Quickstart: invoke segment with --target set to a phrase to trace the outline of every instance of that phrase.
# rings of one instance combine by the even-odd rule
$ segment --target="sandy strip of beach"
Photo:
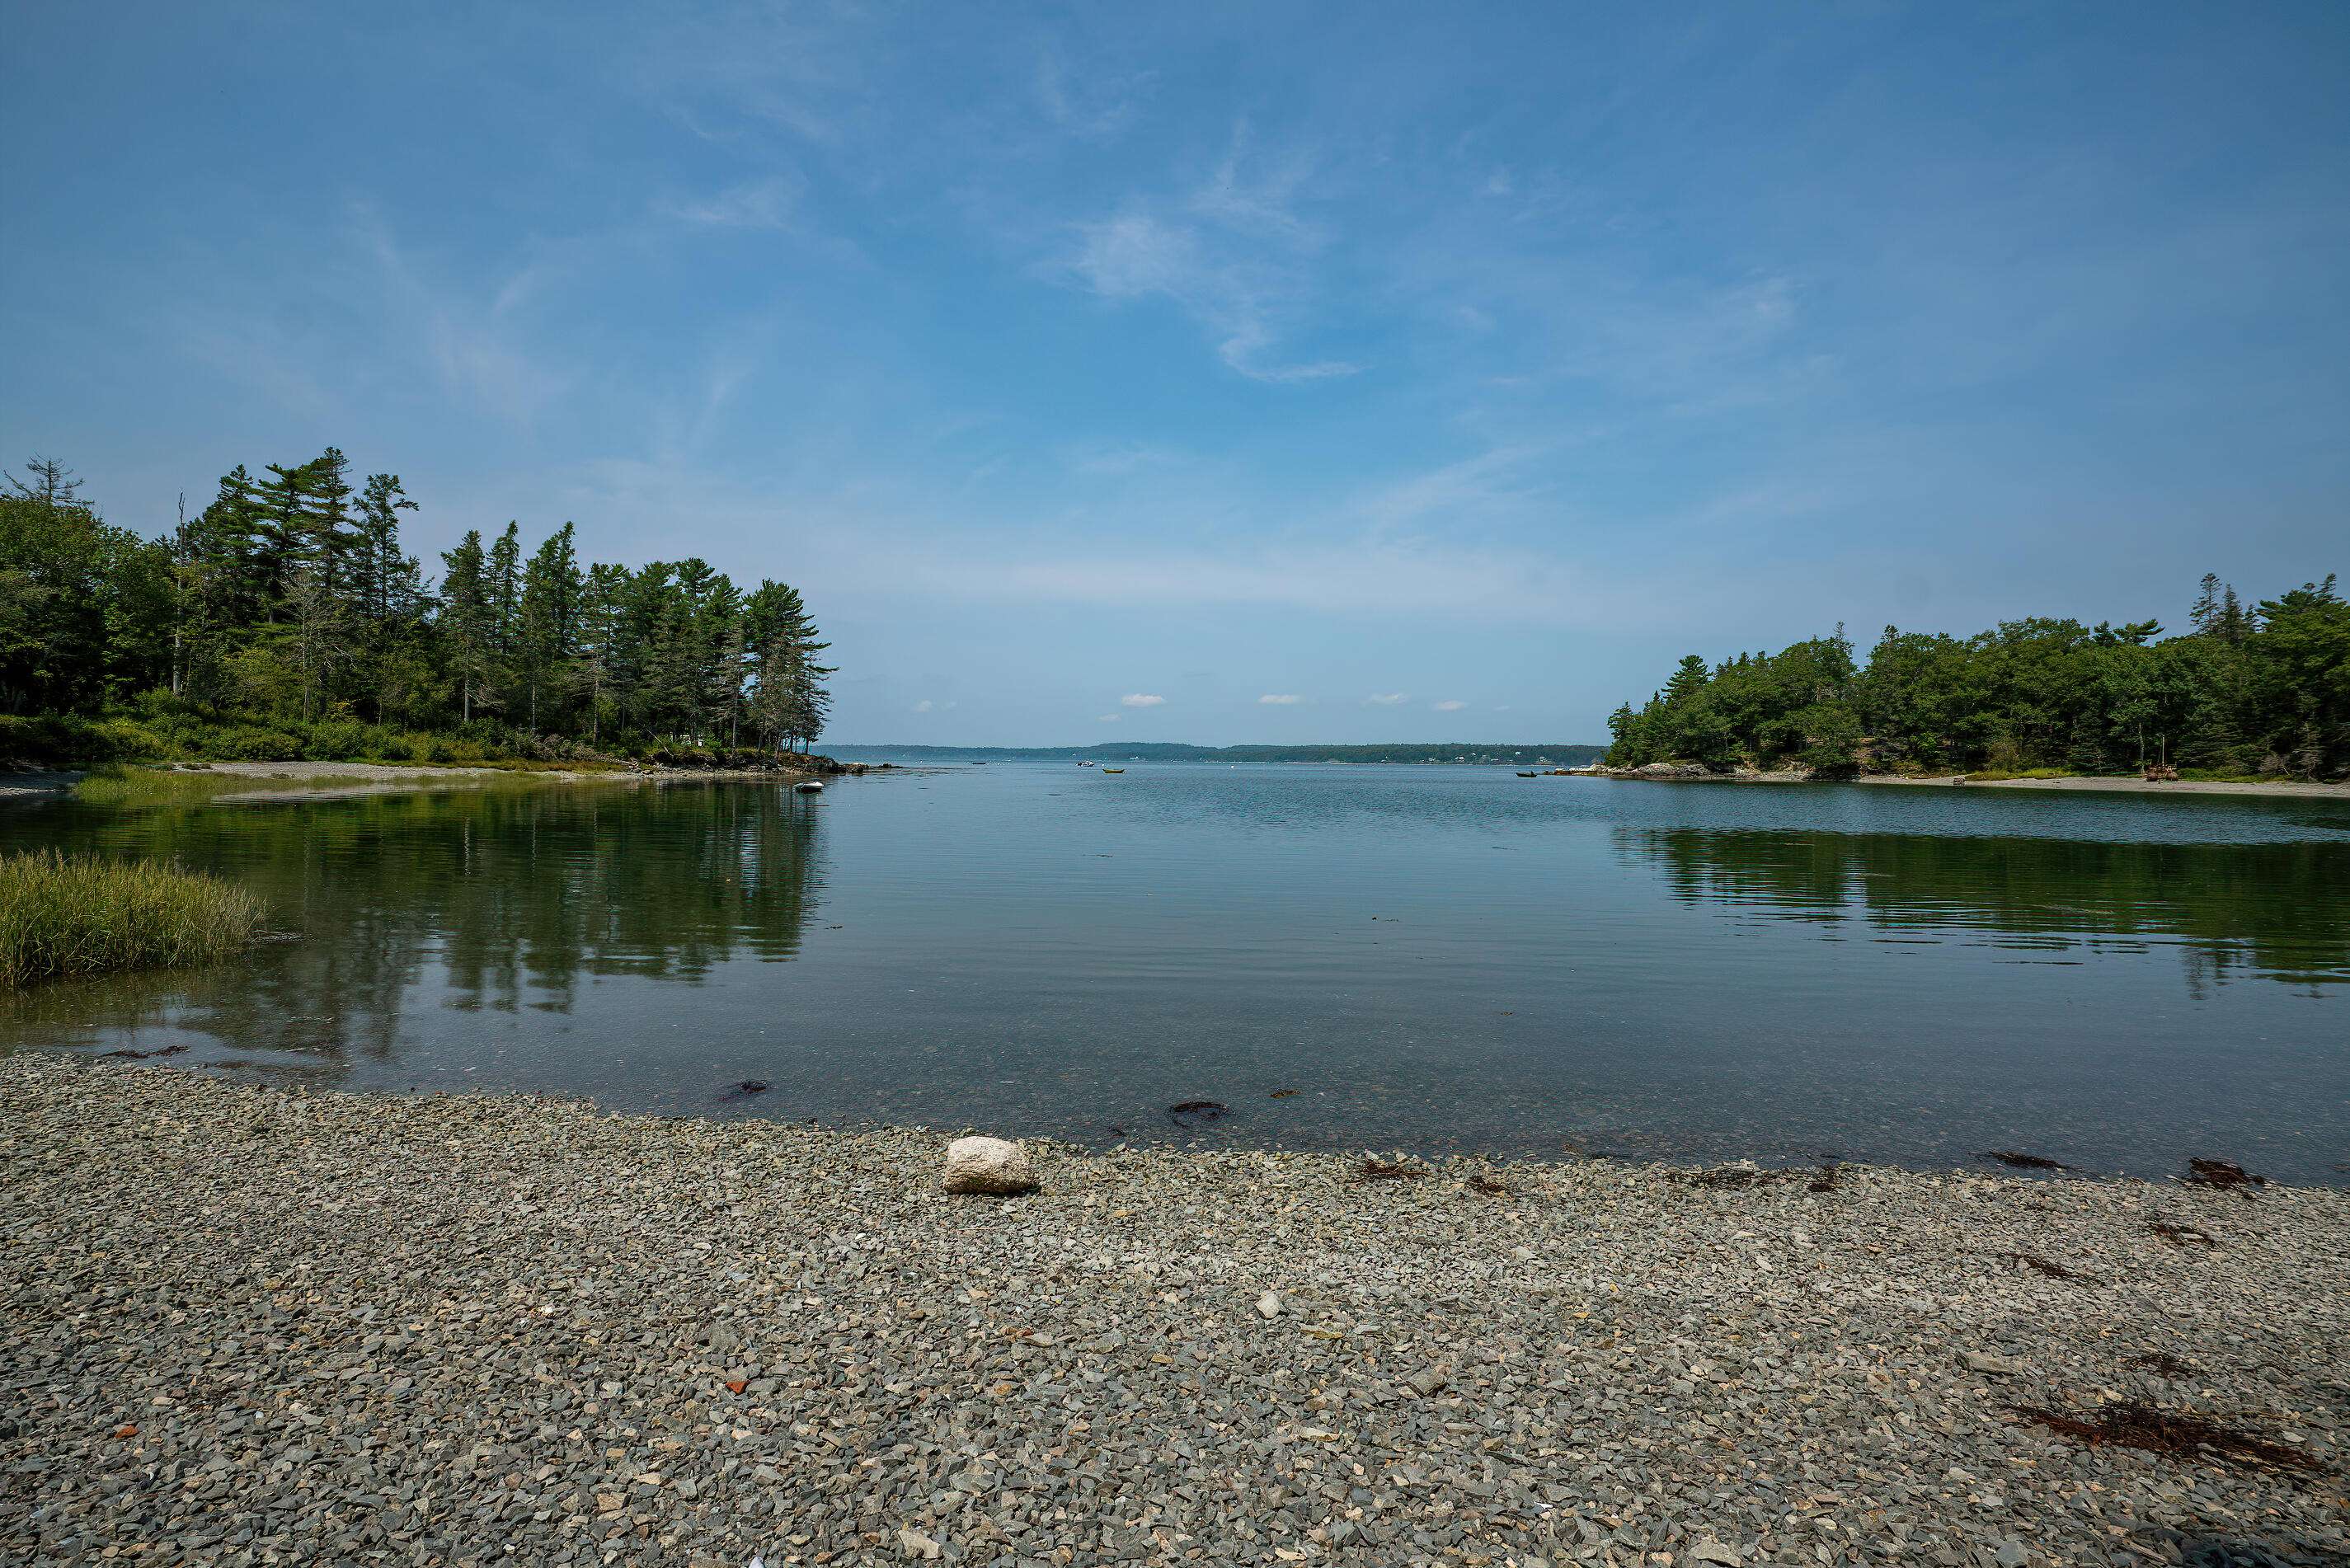
[[[1862,776],[1855,782],[1874,785],[1931,786],[2072,792],[2106,792],[2166,795],[2228,795],[2305,797],[2350,801],[2350,784],[2282,780],[2250,782],[2175,781],[2152,782],[2138,778],[2076,776],[2054,778],[1975,779],[1963,775],[1913,777],[1877,774]]]

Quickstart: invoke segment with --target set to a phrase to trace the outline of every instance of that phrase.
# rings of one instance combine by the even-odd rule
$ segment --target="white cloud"
[[[1040,551],[1024,557],[998,547],[976,555],[928,539],[892,556],[868,556],[865,563],[888,562],[888,585],[956,598],[1002,598],[1113,605],[1211,604],[1282,605],[1347,612],[1461,610],[1491,615],[1550,618],[1585,586],[1563,561],[1518,550],[1494,549],[1430,538],[1358,535],[1354,537],[1234,549],[1163,550],[1143,545],[1131,553]]]
[[[1128,127],[1154,83],[1153,74],[1146,71],[1128,74],[1107,72],[1085,63],[1073,70],[1055,47],[1048,47],[1039,55],[1035,83],[1037,104],[1050,122],[1074,135],[1095,140],[1110,140]]]
[[[933,711],[934,705],[931,700],[924,699],[918,701],[913,705],[912,711],[919,713],[927,713]]]
[[[1122,715],[1115,712],[1100,714],[1097,718],[1097,722],[1107,723],[1115,723],[1120,722]]]
[[[1077,225],[1082,243],[1070,265],[1096,293],[1113,299],[1128,299],[1161,292],[1191,306],[1213,285],[1192,231],[1166,224],[1139,212],[1098,223]]]
[[[486,309],[468,296],[466,289],[448,287],[427,276],[400,248],[385,221],[363,203],[353,208],[352,223],[359,241],[370,252],[393,312],[376,311],[380,317],[405,317],[398,328],[405,341],[424,345],[446,390],[496,411],[515,423],[527,423],[568,388],[567,379],[540,363],[523,345],[508,313],[529,297],[538,286],[540,269],[528,266],[497,292]]]
[[[1139,692],[1125,695],[1120,699],[1121,706],[1130,709],[1148,709],[1164,705],[1166,700],[1163,696]]]
[[[1305,698],[1298,694],[1268,694],[1263,695],[1257,700],[1260,705],[1277,706],[1299,705],[1305,701]]]
[[[1375,693],[1365,699],[1365,706],[1393,706],[1399,705],[1409,701],[1409,694],[1403,692]]]
[[[1326,242],[1320,229],[1298,216],[1294,202],[1312,171],[1311,161],[1294,153],[1253,178],[1243,170],[1248,139],[1244,126],[1236,129],[1231,152],[1208,183],[1177,204],[1133,198],[1115,217],[1074,224],[1080,244],[1061,268],[1103,297],[1127,301],[1161,295],[1180,306],[1215,337],[1218,355],[1231,369],[1254,379],[1280,384],[1357,375],[1364,367],[1339,359],[1267,364],[1263,357],[1274,347],[1282,327],[1295,325],[1315,296],[1307,263]]]
[[[1445,712],[1461,711],[1469,705],[1461,700],[1442,700],[1432,704],[1434,711]]]
[[[672,197],[660,202],[658,210],[664,215],[687,223],[707,227],[765,230],[782,229],[789,223],[804,193],[805,182],[796,175],[776,175],[734,185],[714,194],[699,198]]]

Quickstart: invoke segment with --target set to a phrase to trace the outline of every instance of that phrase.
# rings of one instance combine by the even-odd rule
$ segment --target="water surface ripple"
[[[174,1059],[361,1088],[525,1088],[589,1095],[618,1107],[698,1114],[975,1126],[1076,1137],[1788,1160],[1837,1158],[1950,1167],[1991,1148],[2025,1148],[2092,1169],[2166,1175],[2192,1155],[2231,1158],[2282,1179],[2341,1183],[2350,1164],[2350,810],[2334,802],[1821,786],[1672,785],[1514,776],[1508,769],[1135,763],[1116,777],[1058,763],[1003,763],[841,781],[814,800],[756,784],[454,788],[341,800],[110,808],[52,800],[0,811],[0,846],[57,845],[206,866],[252,885],[299,939],[214,971],[42,988],[0,1003],[0,1045],[186,1052]],[[1164,1107],[1199,1098],[1232,1107],[1211,1128],[1177,1127]]]

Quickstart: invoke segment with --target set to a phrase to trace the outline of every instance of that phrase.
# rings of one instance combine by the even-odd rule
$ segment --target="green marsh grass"
[[[268,782],[210,773],[108,765],[91,769],[74,787],[75,797],[89,804],[104,805],[140,805],[199,803],[222,794],[265,787]]]
[[[14,989],[48,980],[203,962],[224,957],[251,942],[261,931],[265,909],[255,897],[214,877],[161,864],[36,851],[0,857],[0,987]]]

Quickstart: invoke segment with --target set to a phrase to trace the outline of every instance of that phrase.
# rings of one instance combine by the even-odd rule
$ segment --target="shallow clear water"
[[[758,784],[504,786],[304,802],[109,808],[51,800],[0,810],[0,848],[54,844],[211,867],[255,887],[298,938],[213,971],[40,988],[0,1002],[0,1044],[143,1051],[185,1044],[176,1062],[390,1089],[523,1088],[586,1094],[624,1109],[962,1126],[1069,1137],[1784,1159],[1853,1158],[1948,1167],[1991,1148],[2023,1148],[2090,1168],[2165,1174],[2195,1155],[2235,1159],[2278,1179],[2341,1183],[2350,1158],[2350,810],[2337,803],[1873,787],[1642,784],[1461,768],[1132,763],[1117,777],[1064,763],[1003,763],[837,781],[819,798]],[[1177,1127],[1165,1107],[1196,1098],[1232,1107],[1212,1127]]]

